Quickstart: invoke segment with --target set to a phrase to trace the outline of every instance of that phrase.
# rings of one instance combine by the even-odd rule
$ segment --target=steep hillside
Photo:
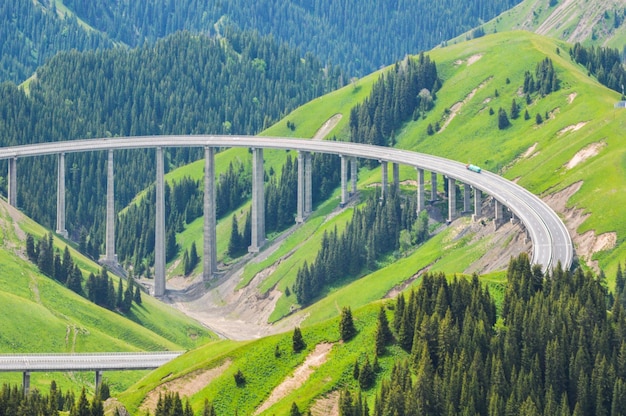
[[[25,258],[25,232],[31,233],[40,239],[46,230],[0,200],[0,280],[2,288],[0,292],[0,327],[0,353],[131,351],[182,350],[192,348],[211,340],[214,336],[197,322],[147,296],[143,296],[143,303],[139,306],[134,304],[127,317],[97,306],[59,283],[40,274],[37,268]],[[56,379],[60,385],[76,388],[74,383],[92,385],[93,374],[56,374],[38,373],[33,375],[33,385],[47,391],[51,377]],[[105,373],[105,377],[116,391],[122,390],[142,375],[142,371],[126,373]],[[72,254],[84,273],[95,272],[100,268],[71,248]],[[17,382],[22,375],[0,373],[0,383],[8,381]],[[56,239],[57,247],[62,250],[66,244]]]
[[[396,137],[398,146],[480,165],[486,169],[503,174],[542,196],[563,216],[574,238],[579,261],[586,266],[605,269],[610,281],[619,261],[623,263],[625,246],[622,242],[626,227],[619,209],[625,203],[618,190],[626,180],[620,164],[625,150],[618,137],[626,121],[626,114],[612,107],[620,97],[589,77],[585,69],[572,62],[567,52],[569,44],[525,32],[512,32],[488,36],[458,45],[434,50],[429,55],[435,60],[444,81],[433,110],[422,119],[407,123]],[[337,227],[341,230],[351,213],[332,213],[339,201],[336,196],[321,206],[303,227],[295,227],[290,236],[230,278],[242,280],[224,293],[221,279],[203,298],[185,306],[185,300],[175,296],[172,301],[209,324],[241,321],[246,314],[230,304],[221,315],[213,316],[230,299],[248,309],[254,304],[254,325],[247,334],[259,334],[301,321],[314,322],[334,315],[342,305],[359,306],[383,296],[423,268],[451,273],[495,270],[506,267],[506,260],[517,252],[506,252],[509,246],[522,251],[515,229],[503,230],[504,236],[477,229],[465,219],[413,252],[406,259],[390,258],[381,270],[353,283],[345,282],[328,290],[328,298],[294,314],[291,309],[298,308],[294,295],[285,295],[294,282],[297,271],[305,260],[312,261],[320,247],[320,233]],[[366,97],[380,73],[375,73],[349,86],[308,103],[286,117],[297,126],[293,131],[282,121],[266,131],[264,135],[311,137],[328,120],[342,116],[330,134],[347,140],[350,109]],[[552,59],[560,84],[560,89],[545,96],[533,92],[528,105],[522,92],[525,72],[535,74],[537,65],[547,58]],[[363,192],[380,182],[380,170],[362,169],[359,174],[359,188]],[[519,118],[510,120],[511,127],[499,130],[497,113],[500,107],[509,115],[513,100],[520,109]],[[408,196],[414,193],[415,171],[405,167],[399,172]],[[188,245],[192,241],[201,242],[200,222],[191,226],[179,239]],[[281,165],[285,152],[266,152],[267,170]],[[275,322],[288,315],[289,319],[275,327],[267,327],[264,320]],[[439,125],[439,131],[429,136],[428,124]],[[227,225],[222,227],[221,240],[229,240]],[[198,163],[195,175],[201,175],[201,167]],[[172,276],[181,273],[172,268]],[[220,155],[227,158],[229,150]]]
[[[493,19],[482,26],[485,33],[489,33],[516,30],[525,30],[551,37],[564,40],[572,44],[577,42],[615,48],[622,50],[626,41],[626,8],[623,2],[619,0],[553,0],[549,1],[539,0],[525,0],[510,10]]]

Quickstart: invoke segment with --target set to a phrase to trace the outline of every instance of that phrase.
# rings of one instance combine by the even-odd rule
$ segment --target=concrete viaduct
[[[97,390],[100,386],[102,379],[102,371],[113,371],[155,369],[181,355],[183,351],[165,351],[161,352],[111,353],[40,354],[20,354],[0,355],[0,372],[23,372],[23,391],[28,394],[30,387],[30,372],[88,371],[95,371],[95,386]]]
[[[110,138],[66,141],[0,148],[0,159],[8,159],[8,202],[15,207],[17,200],[16,179],[18,158],[58,154],[57,211],[57,233],[66,236],[65,221],[65,153],[108,150],[106,232],[104,264],[117,264],[115,251],[114,172],[113,156],[115,150],[154,148],[156,152],[155,296],[160,297],[165,294],[165,234],[164,167],[163,149],[169,147],[200,147],[205,149],[203,279],[208,280],[217,272],[214,159],[216,147],[244,147],[252,149],[252,236],[249,252],[258,252],[265,243],[264,185],[263,149],[293,149],[298,151],[297,223],[303,222],[312,210],[312,152],[335,154],[341,156],[341,205],[348,201],[348,169],[351,168],[351,191],[356,191],[357,158],[378,159],[382,166],[382,191],[387,193],[388,179],[388,163],[393,163],[392,178],[396,185],[399,179],[399,163],[416,168],[418,212],[425,208],[426,196],[424,187],[425,171],[431,172],[432,193],[429,200],[436,200],[437,174],[444,175],[448,182],[448,220],[456,218],[456,181],[464,184],[463,202],[465,212],[472,212],[471,197],[473,189],[473,218],[482,217],[482,193],[492,196],[495,202],[495,221],[503,216],[503,207],[507,207],[525,227],[533,245],[532,262],[541,265],[544,272],[556,267],[559,262],[564,268],[569,268],[573,260],[573,248],[571,239],[565,226],[555,212],[536,196],[518,185],[490,172],[477,173],[467,170],[464,164],[439,157],[399,149],[352,143],[275,137],[202,135],[188,136],[155,136]]]

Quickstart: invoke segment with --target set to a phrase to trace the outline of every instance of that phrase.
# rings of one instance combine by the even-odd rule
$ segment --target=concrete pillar
[[[66,214],[66,208],[65,204],[66,200],[65,183],[65,154],[61,152],[58,156],[58,166],[57,189],[57,222],[56,233],[66,238],[68,236],[65,224]]]
[[[400,181],[399,176],[399,166],[397,163],[393,163],[392,166],[392,178],[394,190],[399,190]]]
[[[388,181],[388,163],[385,161],[381,161],[381,177],[382,175],[381,184],[381,199],[386,197],[387,193]]]
[[[305,188],[304,179],[304,156],[302,151],[298,151],[297,157],[298,169],[297,199],[297,206],[296,223],[304,223],[304,212],[305,198],[304,194]]]
[[[352,194],[356,194],[357,190],[358,170],[357,160],[356,157],[352,157],[351,160],[351,179],[352,185],[351,190]]]
[[[502,208],[503,206],[498,200],[494,199],[494,217],[496,221],[500,221],[503,217],[503,210]]]
[[[165,266],[165,209],[164,186],[164,156],[162,147],[156,147],[156,208],[155,237],[155,272],[154,277],[155,281],[154,288],[154,296],[159,297],[164,296],[166,289]]]
[[[106,226],[105,249],[105,254],[104,263],[111,265],[117,263],[117,256],[115,252],[115,211],[114,188],[114,171],[113,150],[108,150],[107,177],[107,188],[106,211]]]
[[[425,209],[425,203],[424,174],[424,170],[420,168],[416,168],[417,172],[417,206],[416,210],[418,214]]]
[[[480,189],[474,188],[474,212],[472,220],[477,221],[482,215],[482,193]]]
[[[30,388],[30,372],[28,371],[24,371],[23,374],[23,381],[22,385],[24,394],[27,395],[29,394]]]
[[[309,152],[305,152],[304,155],[305,177],[305,186],[304,195],[305,201],[304,213],[307,218],[312,212],[312,154]]]
[[[347,185],[348,179],[348,161],[346,156],[340,154],[341,162],[341,200],[340,205],[342,208],[347,204],[348,198],[348,189]]]
[[[252,241],[248,249],[249,252],[254,253],[259,252],[265,241],[264,185],[263,148],[253,148],[252,151],[252,209],[251,218],[252,224],[251,237]]]
[[[95,373],[95,386],[96,394],[100,388],[102,384],[102,370],[96,370]]]
[[[448,221],[452,222],[456,217],[456,181],[452,178],[448,178]]]
[[[203,272],[203,280],[208,281],[212,278],[217,270],[216,232],[215,180],[215,171],[214,160],[215,150],[213,147],[205,146],[204,192],[204,219]]]
[[[467,213],[471,212],[471,186],[468,184],[464,184],[464,207],[463,212]]]
[[[9,205],[14,206],[12,207],[17,207],[17,158],[13,157],[8,160],[8,193],[7,198]]]
[[[436,172],[431,172],[431,202],[435,202],[437,199],[437,176]]]

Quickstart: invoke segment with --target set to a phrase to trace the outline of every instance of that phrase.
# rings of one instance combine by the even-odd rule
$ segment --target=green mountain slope
[[[72,352],[185,350],[202,344],[215,337],[199,324],[173,309],[162,304],[149,296],[143,296],[142,306],[134,304],[128,317],[97,306],[86,299],[69,290],[59,283],[40,274],[37,267],[24,258],[24,233],[28,232],[40,238],[44,235],[44,229],[15,210],[4,202],[0,202],[0,280],[2,289],[0,293],[0,328],[0,353],[31,353]],[[72,373],[55,375],[39,373],[33,375],[33,385],[46,390],[50,379],[54,378],[63,386],[70,386],[77,381]],[[115,390],[122,390],[143,373],[139,372],[121,373],[104,373]],[[98,266],[88,260],[72,249],[72,254],[85,273],[98,270]],[[1,373],[0,382],[20,380],[21,375]],[[87,386],[93,382],[92,375],[78,375],[79,384],[87,377]],[[66,245],[57,239],[57,247],[62,250]]]
[[[407,123],[396,136],[398,146],[476,164],[514,180],[547,199],[565,219],[572,232],[580,262],[586,265],[605,269],[609,277],[624,257],[623,237],[626,228],[620,209],[624,204],[623,196],[617,191],[626,180],[621,164],[625,148],[618,139],[626,121],[626,114],[612,107],[620,95],[607,89],[588,76],[585,69],[572,62],[567,52],[569,44],[525,32],[511,32],[488,36],[458,45],[433,50],[430,55],[437,63],[443,82],[434,109],[423,119]],[[296,272],[305,260],[312,261],[319,247],[320,233],[336,226],[341,229],[349,216],[341,215],[325,218],[339,202],[336,196],[321,207],[305,226],[295,231],[278,250],[261,263],[247,265],[240,286],[246,285],[261,269],[269,270],[256,290],[265,294],[274,288],[281,292],[270,322],[289,314],[296,301],[294,295],[285,296],[286,289],[294,284]],[[447,243],[429,243],[411,255],[414,260],[383,269],[373,275],[394,275],[381,287],[379,278],[376,284],[354,283],[342,289],[330,289],[339,306],[348,304],[355,307],[376,299],[426,265],[451,274],[467,270],[497,243],[489,241],[456,240],[453,231],[441,241],[454,242],[457,252],[442,255]],[[311,137],[325,121],[338,114],[343,115],[331,134],[346,140],[350,109],[366,97],[380,73],[374,73],[356,83],[306,104],[287,116],[298,127],[292,132],[282,120],[262,135]],[[531,104],[527,104],[521,92],[526,70],[534,74],[536,65],[547,57],[552,60],[561,83],[560,89],[544,97],[534,93]],[[513,99],[521,108],[520,117],[504,130],[498,128],[497,115],[489,115],[490,107],[496,114],[500,106],[509,114]],[[323,301],[299,313],[314,322],[329,316],[328,302]],[[360,170],[358,187],[363,190],[380,181],[380,169],[372,171]],[[201,223],[194,224],[179,237],[187,247],[192,239],[201,244]],[[266,152],[267,169],[281,165],[285,152]],[[226,217],[218,240],[229,240],[229,221]],[[401,169],[401,180],[415,180],[414,169]],[[440,124],[440,131],[431,136],[427,134],[427,125]],[[570,197],[557,192],[566,189],[573,193],[572,183],[582,187]],[[225,157],[238,150],[227,150],[220,156]],[[544,119],[542,125],[536,122],[537,113]],[[496,244],[503,245],[511,241],[511,237]],[[414,188],[409,184],[405,188],[410,194]],[[195,175],[201,175],[201,169],[195,168]],[[529,120],[522,117],[528,110]]]
[[[626,8],[621,0],[554,0],[549,1],[537,0],[526,0],[481,26],[485,33],[501,32],[515,30],[525,30],[574,43],[578,42],[588,45],[607,46],[621,50],[626,40]]]

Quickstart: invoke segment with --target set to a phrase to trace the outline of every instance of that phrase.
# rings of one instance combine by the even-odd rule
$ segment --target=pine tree
[[[133,299],[134,301],[137,305],[142,305],[141,290],[138,284],[134,284],[135,288]]]
[[[237,218],[235,214],[233,214],[232,219],[232,223],[231,234],[229,243],[228,248],[228,255],[232,258],[236,258],[240,254],[241,248],[241,236],[239,230]]]
[[[510,126],[510,122],[506,112],[501,106],[498,111],[498,128],[501,130],[506,128]]]
[[[356,329],[353,320],[351,310],[349,307],[344,307],[341,313],[341,317],[339,327],[341,339],[346,342],[352,339],[356,334]]]
[[[199,258],[197,250],[195,240],[191,245],[190,249],[189,258],[190,268],[189,272],[192,272],[195,268],[199,262]]]
[[[292,338],[292,348],[294,353],[298,353],[306,348],[306,345],[302,336],[302,335],[301,331],[299,327],[295,327],[294,330]]]
[[[519,116],[520,109],[519,108],[518,103],[517,105],[515,98],[514,100],[513,98],[510,112],[512,120],[513,119],[517,119]]]
[[[292,402],[292,405],[290,411],[289,416],[302,416],[302,414],[300,411],[300,410],[295,402]]]

